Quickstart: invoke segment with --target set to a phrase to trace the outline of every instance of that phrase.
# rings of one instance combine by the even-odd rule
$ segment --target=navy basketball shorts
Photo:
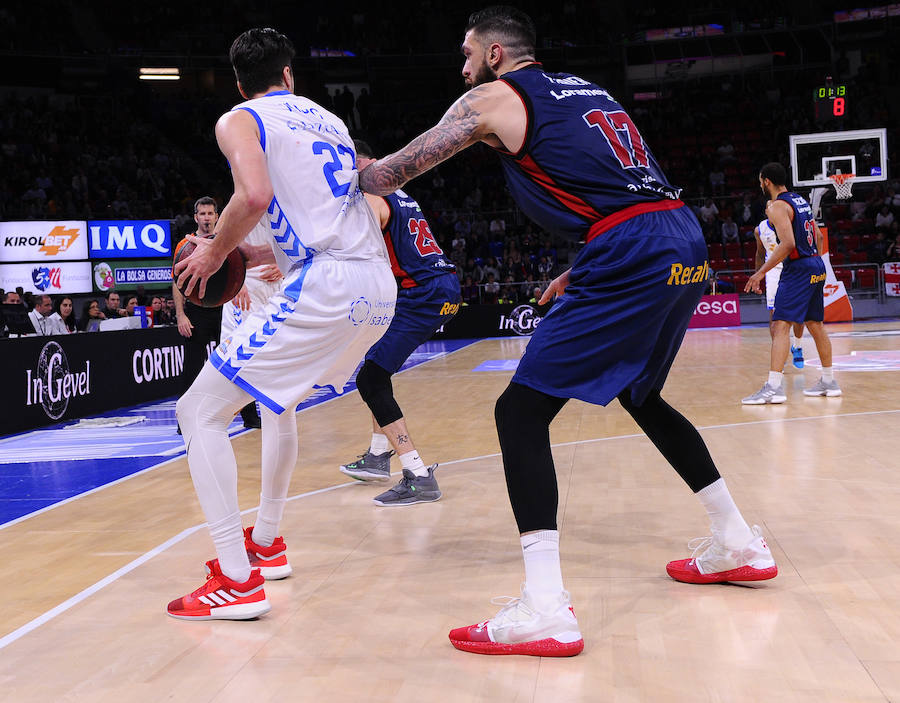
[[[577,399],[604,406],[626,389],[630,389],[632,402],[640,406],[651,390],[661,390],[695,309],[704,292],[708,274],[707,249],[698,222],[687,206],[676,210],[641,214],[596,237],[580,252],[572,268],[570,285],[535,330],[512,381],[557,397]]]
[[[824,263],[820,257],[814,256],[793,260],[785,260],[775,299],[772,320],[802,323],[808,321],[824,321],[824,287],[826,274]]]
[[[370,348],[365,357],[392,374],[396,373],[418,346],[429,340],[440,327],[450,321],[458,313],[461,299],[460,286],[456,275],[451,273],[439,276],[420,286],[399,290],[394,317],[388,329],[378,342]]]

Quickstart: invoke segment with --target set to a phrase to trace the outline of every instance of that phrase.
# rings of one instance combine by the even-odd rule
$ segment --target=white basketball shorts
[[[280,290],[282,281],[270,282],[263,281],[248,271],[245,282],[251,301],[250,310],[242,310],[230,301],[223,304],[221,334],[220,339],[224,340],[228,336],[233,333],[244,320],[249,318],[251,314],[265,306],[270,298]]]
[[[253,311],[232,334],[223,339],[208,361],[227,378],[277,414],[292,409],[310,393],[314,386],[331,386],[339,394],[367,351],[387,330],[393,317],[396,298],[396,282],[387,261],[337,260],[325,254],[319,254],[294,268],[282,282],[279,291],[259,310]]]
[[[765,289],[767,305],[767,309],[771,311],[774,309],[774,302],[782,269],[782,265],[779,265],[765,274]]]

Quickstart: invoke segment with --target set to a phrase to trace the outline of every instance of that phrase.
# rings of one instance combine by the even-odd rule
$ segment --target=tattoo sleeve
[[[476,88],[460,98],[452,105],[438,124],[415,139],[402,149],[372,164],[360,173],[360,186],[364,191],[377,195],[389,195],[407,182],[477,141],[482,114],[476,107],[478,95]]]

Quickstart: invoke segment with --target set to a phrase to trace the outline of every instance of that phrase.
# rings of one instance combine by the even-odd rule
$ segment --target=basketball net
[[[846,174],[836,173],[828,176],[828,178],[832,180],[836,193],[836,198],[840,200],[845,200],[852,197],[852,185],[855,178],[855,174]]]

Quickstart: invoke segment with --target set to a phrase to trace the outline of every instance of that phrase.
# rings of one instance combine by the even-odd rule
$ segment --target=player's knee
[[[394,397],[393,392],[390,373],[370,360],[366,360],[357,377],[357,387],[361,396],[366,403],[380,427],[384,427],[402,418],[402,412]]]
[[[526,386],[511,382],[495,403],[495,419],[499,433],[509,432],[526,433],[539,430],[547,427],[565,403],[566,399],[551,396]]]
[[[663,401],[658,390],[651,390],[640,404],[635,403],[632,398],[631,389],[625,388],[617,397],[623,408],[636,420],[640,423],[653,415]]]

